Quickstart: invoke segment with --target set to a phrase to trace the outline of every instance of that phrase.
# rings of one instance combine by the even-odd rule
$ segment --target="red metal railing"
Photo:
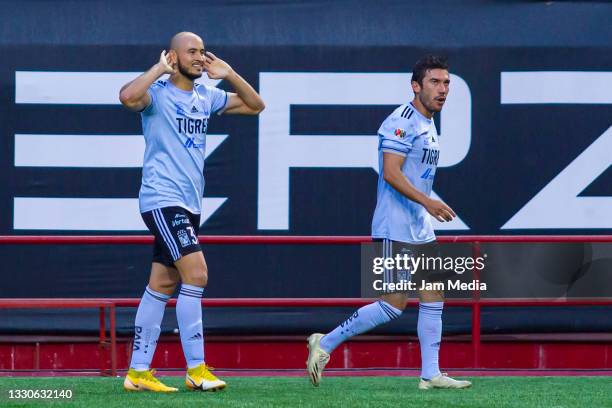
[[[239,236],[199,236],[200,243],[209,244],[303,244],[307,245],[326,244],[333,244],[346,245],[372,242],[372,238],[367,236]],[[153,237],[148,235],[100,236],[61,236],[57,235],[45,236],[27,236],[0,236],[0,244],[56,245],[61,244],[93,245],[104,244],[148,244],[153,243]],[[612,235],[568,235],[558,236],[546,235],[504,236],[482,235],[463,235],[461,236],[438,236],[436,241],[447,243],[506,243],[519,242],[523,243],[548,242],[558,242],[577,243],[581,242],[598,243],[612,242]]]
[[[8,299],[0,300],[0,308],[39,308],[100,307],[100,344],[106,343],[104,308],[109,307],[110,323],[111,375],[116,375],[116,307],[137,307],[140,299]],[[474,369],[481,366],[480,354],[481,348],[480,334],[481,328],[480,315],[481,307],[526,306],[583,306],[612,305],[612,300],[608,299],[480,299],[479,293],[475,292],[472,299],[445,300],[447,306],[472,307],[472,344]],[[264,298],[218,298],[216,299],[202,299],[202,305],[209,307],[358,307],[372,302],[374,299],[352,298]],[[370,236],[199,236],[200,242],[207,244],[247,244],[350,245],[373,242]],[[0,236],[0,244],[43,245],[149,244],[153,242],[153,236]],[[585,235],[561,236],[545,236],[541,235],[523,236],[467,236],[440,236],[437,241],[447,243],[474,243],[474,257],[480,254],[479,243],[523,243],[527,242],[612,243],[612,235],[589,236]],[[167,304],[174,307],[177,300],[171,299]],[[408,304],[418,304],[418,300],[413,299]]]
[[[100,348],[109,350],[110,369],[106,369],[104,360],[101,363],[100,374],[115,376],[117,368],[116,333],[116,307],[113,299],[60,299],[28,298],[26,299],[15,298],[11,299],[0,299],[0,309],[63,309],[76,308],[80,309],[95,308],[99,309],[99,344]],[[108,308],[109,328],[109,340],[107,340],[106,331],[106,308]]]

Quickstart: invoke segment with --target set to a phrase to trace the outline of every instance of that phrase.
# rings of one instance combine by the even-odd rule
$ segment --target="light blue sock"
[[[147,286],[139,304],[135,320],[135,335],[130,367],[136,370],[141,371],[148,370],[150,366],[161,330],[160,326],[162,321],[166,303],[170,296],[157,292]]]
[[[359,309],[351,316],[332,331],[324,336],[321,340],[320,345],[323,350],[330,353],[339,345],[346,340],[354,336],[365,332],[373,328],[398,317],[402,314],[402,311],[382,300],[364,306]]]
[[[183,350],[188,368],[192,368],[204,363],[204,344],[202,318],[202,311],[201,300],[203,292],[203,288],[187,284],[182,284],[177,301],[176,307],[176,311],[181,341]]]
[[[442,320],[443,302],[432,302],[430,303],[419,303],[419,310],[417,330],[420,345],[422,365],[421,378],[428,380],[440,374],[438,359],[442,332]]]

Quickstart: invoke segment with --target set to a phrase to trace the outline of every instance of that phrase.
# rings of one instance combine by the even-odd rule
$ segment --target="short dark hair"
[[[428,70],[435,69],[443,69],[448,70],[448,65],[447,58],[445,57],[433,55],[426,55],[417,61],[413,68],[413,72],[411,81],[417,81],[422,87],[422,81],[426,74]]]

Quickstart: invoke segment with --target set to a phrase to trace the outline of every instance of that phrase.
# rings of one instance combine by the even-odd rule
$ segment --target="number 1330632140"
[[[9,400],[26,400],[24,399],[33,400],[67,400],[73,398],[73,391],[69,389],[8,389],[5,395]]]

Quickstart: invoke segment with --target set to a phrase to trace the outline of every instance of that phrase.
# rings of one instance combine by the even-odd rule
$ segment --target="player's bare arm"
[[[165,74],[173,74],[176,70],[172,67],[176,62],[176,56],[173,51],[167,52],[163,50],[160,55],[159,61],[147,71],[123,86],[120,91],[119,98],[122,104],[129,110],[137,112],[141,111],[151,103],[151,99],[147,91],[150,86],[161,76]]]
[[[228,103],[224,113],[229,114],[258,115],[265,107],[263,100],[250,84],[243,79],[239,74],[234,71],[230,65],[210,52],[206,52],[206,56],[204,65],[210,79],[223,79],[229,82],[235,91],[235,93],[228,92]]]
[[[392,186],[396,190],[409,199],[420,204],[435,218],[441,222],[450,221],[457,215],[451,208],[441,201],[432,199],[415,188],[403,174],[401,170],[405,160],[403,156],[385,152],[383,155],[383,174],[384,180]]]

